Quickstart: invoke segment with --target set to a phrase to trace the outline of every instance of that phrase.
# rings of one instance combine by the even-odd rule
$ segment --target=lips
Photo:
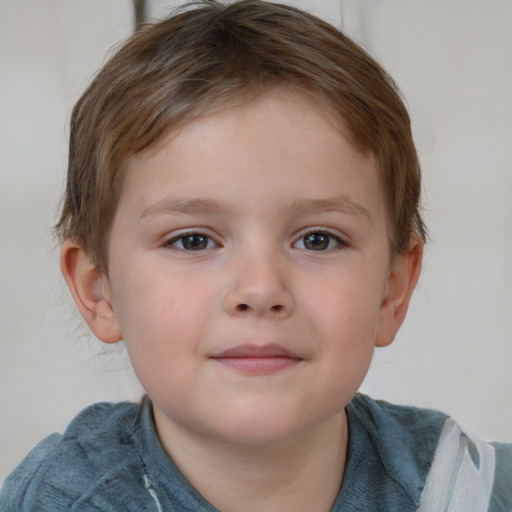
[[[273,373],[294,366],[303,359],[285,347],[278,344],[255,345],[253,344],[242,344],[227,349],[210,357],[215,361],[244,373],[255,374],[264,374]]]
[[[296,359],[301,359],[300,357],[294,354],[288,349],[278,344],[254,345],[256,344],[241,344],[243,345],[238,345],[223,351],[211,357],[214,358],[250,358],[273,357],[288,357]]]

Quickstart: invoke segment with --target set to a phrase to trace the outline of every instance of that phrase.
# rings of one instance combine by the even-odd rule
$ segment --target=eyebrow
[[[146,217],[154,216],[162,214],[211,214],[224,212],[232,210],[229,206],[212,199],[200,199],[182,198],[168,197],[144,209],[140,216],[139,221]]]
[[[349,197],[342,195],[342,196],[323,199],[305,199],[301,198],[284,205],[281,209],[285,211],[311,213],[338,212],[367,220],[371,224],[375,223],[369,211],[360,204],[350,199]]]

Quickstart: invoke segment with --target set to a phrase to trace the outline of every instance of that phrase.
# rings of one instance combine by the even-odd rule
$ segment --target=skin
[[[374,348],[391,343],[404,318],[420,270],[422,246],[412,239],[409,252],[390,258],[385,206],[374,157],[357,152],[344,136],[311,105],[286,90],[277,89],[244,106],[231,107],[191,123],[149,151],[138,154],[129,161],[127,182],[111,229],[108,275],[99,274],[79,246],[68,240],[62,247],[61,268],[81,312],[96,337],[108,343],[124,339],[134,370],[154,405],[154,418],[161,443],[184,474],[206,499],[224,512],[240,510],[293,511],[330,510],[341,485],[348,437],[345,407],[357,391],[369,367]]]

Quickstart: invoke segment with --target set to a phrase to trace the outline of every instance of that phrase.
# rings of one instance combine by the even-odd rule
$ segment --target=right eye
[[[212,238],[202,233],[184,233],[172,238],[166,242],[165,246],[171,246],[183,251],[199,251],[213,248],[219,246]]]

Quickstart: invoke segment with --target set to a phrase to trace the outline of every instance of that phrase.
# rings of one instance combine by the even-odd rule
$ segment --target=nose
[[[279,258],[261,253],[240,258],[237,263],[230,262],[232,279],[230,285],[225,295],[224,302],[225,311],[230,315],[264,317],[282,319],[289,317],[295,308],[294,298],[288,286],[289,281],[289,269],[284,261],[279,261]]]

